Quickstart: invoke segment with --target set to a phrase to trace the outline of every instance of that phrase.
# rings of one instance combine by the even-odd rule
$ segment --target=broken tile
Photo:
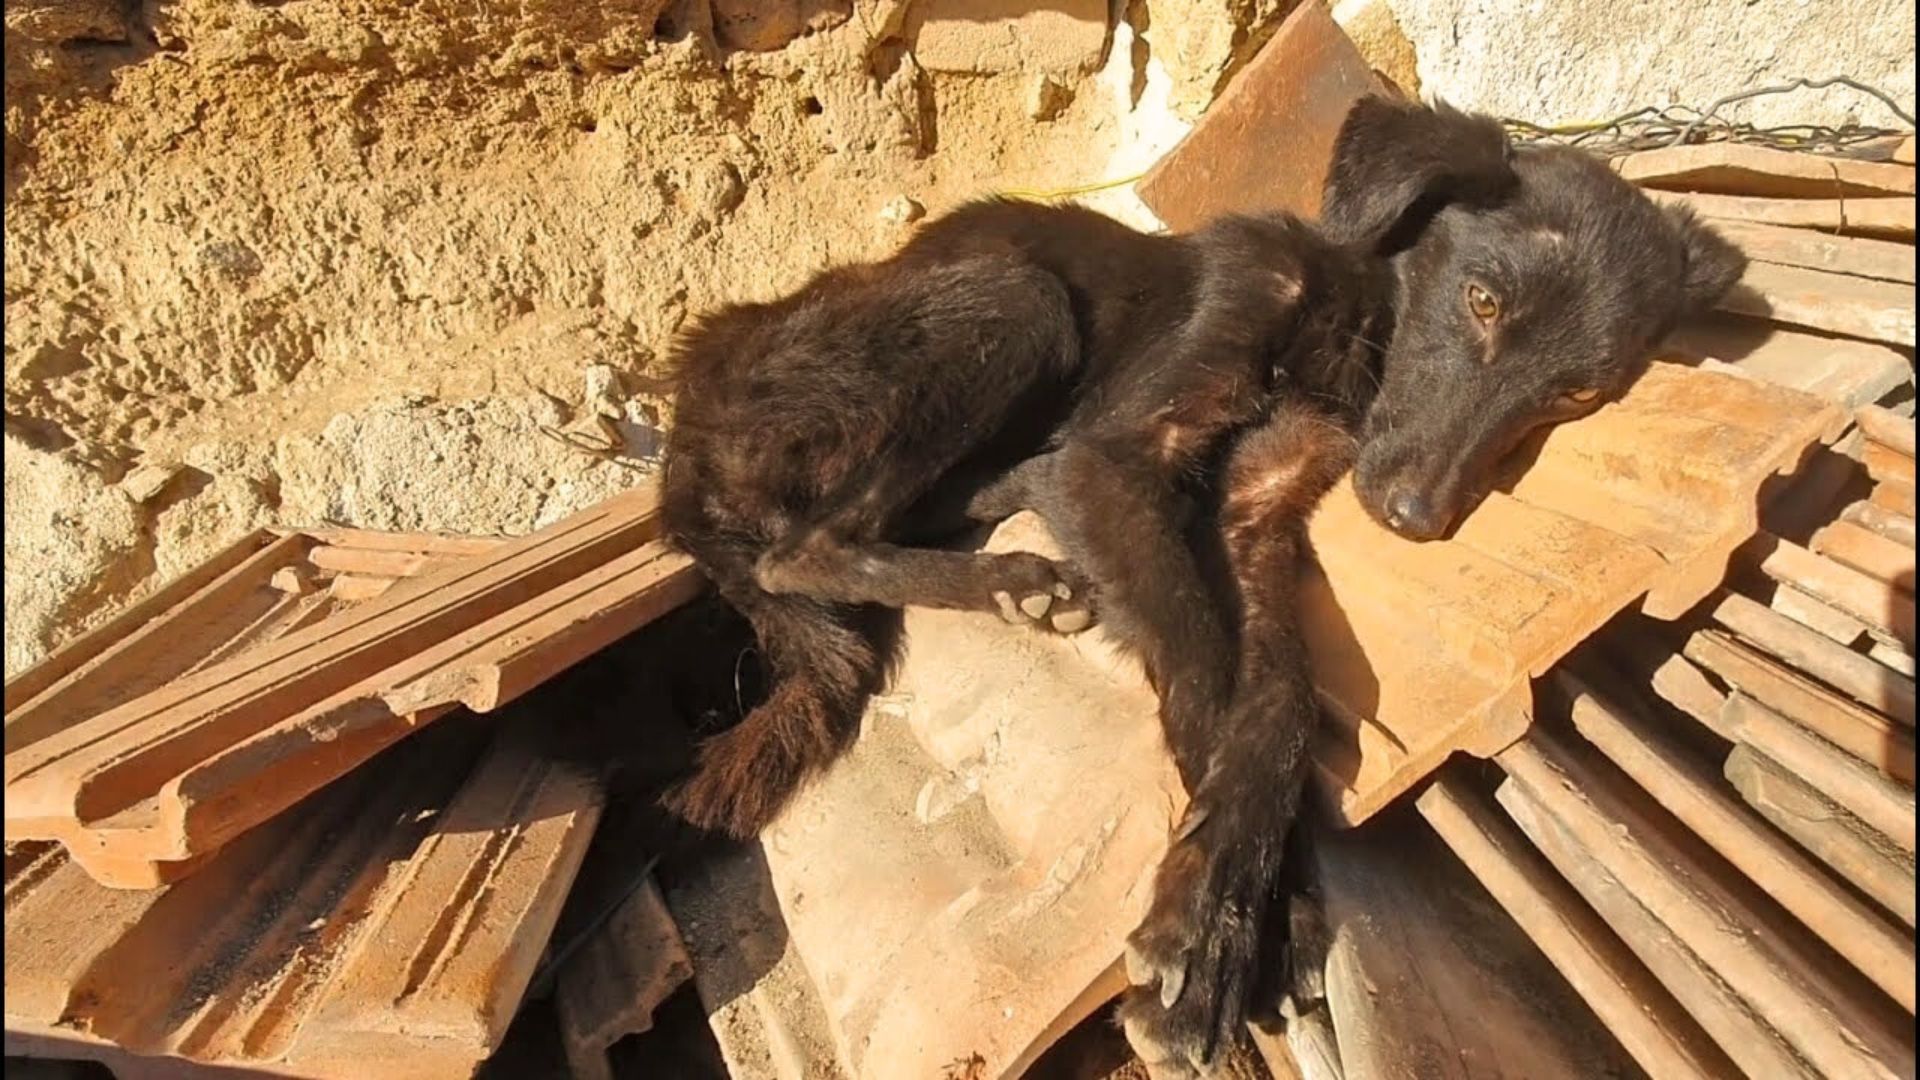
[[[1898,1077],[1913,1071],[1912,1040],[1889,1023],[1891,1016],[1875,997],[1821,962],[1806,929],[1775,915],[1753,884],[1710,858],[1630,782],[1601,766],[1581,740],[1538,728],[1499,758],[1509,777],[1498,796],[1525,832],[1608,920],[1739,1065],[1752,1075],[1789,1076],[1840,1075]]]
[[[1781,199],[1731,195],[1676,193],[1649,191],[1656,201],[1671,205],[1685,205],[1709,220],[1729,219],[1779,226],[1811,229],[1912,242],[1915,235],[1915,205],[1913,197],[1811,198]]]
[[[611,1080],[613,1073],[607,1061],[607,1050],[622,1038],[647,1032],[653,1025],[653,1013],[693,972],[679,932],[651,875],[561,968],[555,993],[562,1039],[575,1080]]]
[[[1915,171],[1910,167],[1723,141],[1639,151],[1614,160],[1611,165],[1624,178],[1644,186],[1670,190],[1781,198],[1831,198],[1835,196],[1914,195]]]
[[[479,555],[432,554],[441,567],[408,579],[363,605],[331,612],[317,603],[341,600],[336,590],[314,597],[289,597],[260,583],[253,591],[273,599],[261,613],[230,602],[226,586],[197,600],[230,623],[243,615],[260,645],[236,652],[214,652],[139,685],[122,684],[106,669],[97,681],[117,694],[111,700],[43,694],[9,712],[7,837],[60,839],[103,881],[136,889],[179,875],[160,866],[201,857],[268,819],[456,705],[488,712],[692,596],[702,585],[687,559],[646,540],[656,532],[651,491],[639,490]],[[372,556],[409,555],[364,543],[322,546]],[[318,550],[309,536],[294,535],[274,545]],[[150,624],[145,635],[159,642],[171,637],[165,621]],[[118,647],[131,648],[145,638],[135,634]]]
[[[1719,302],[1719,310],[1791,325],[1910,347],[1915,344],[1915,291],[1912,283],[1885,281],[1794,266],[1756,261],[1750,263],[1740,283]]]
[[[1360,53],[1320,3],[1300,3],[1209,109],[1192,131],[1148,172],[1138,185],[1139,197],[1173,231],[1191,231],[1224,214],[1287,211],[1310,219],[1318,216],[1323,180],[1338,131],[1353,101],[1382,87]]]
[[[1317,756],[1337,820],[1355,824],[1410,788],[1456,751],[1490,757],[1523,734],[1532,718],[1528,683],[1620,611],[1637,603],[1650,614],[1670,618],[1687,611],[1719,585],[1732,551],[1757,528],[1757,493],[1773,474],[1796,464],[1808,446],[1841,428],[1844,416],[1834,405],[1791,390],[1670,364],[1656,364],[1622,400],[1581,421],[1554,429],[1507,493],[1495,492],[1444,542],[1419,544],[1399,539],[1370,519],[1345,481],[1324,500],[1308,528],[1321,570],[1303,583],[1303,616],[1317,684],[1332,721],[1322,733]]]
[[[193,1062],[293,1076],[467,1076],[497,1046],[527,984],[598,818],[598,783],[548,759],[541,750],[538,718],[521,718],[485,748],[478,727],[439,727],[327,790],[322,796],[222,850],[194,875],[175,885],[144,891],[107,889],[90,879],[56,844],[9,845],[7,862],[6,1023],[10,1051],[23,1041],[69,1056],[102,1059],[124,1075],[148,1075]]]

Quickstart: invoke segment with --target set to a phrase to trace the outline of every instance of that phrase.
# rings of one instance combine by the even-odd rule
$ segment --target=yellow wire
[[[1062,198],[1069,198],[1133,184],[1145,176],[1145,172],[1130,176],[1087,185],[1052,190],[1008,189],[999,193],[1005,196],[1040,201],[1049,201]]]

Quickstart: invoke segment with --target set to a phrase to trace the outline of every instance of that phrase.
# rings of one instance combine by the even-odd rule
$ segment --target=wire
[[[652,871],[661,859],[656,853],[649,856],[612,895],[609,901],[599,909],[565,941],[550,949],[529,981],[527,990],[522,994],[522,1002],[528,1002],[546,994],[563,966],[603,926],[617,913],[622,906],[646,884]]]
[[[1003,196],[1038,201],[1051,201],[1063,198],[1069,198],[1130,185],[1141,179],[1146,175],[1145,171],[1130,176],[1074,187],[1046,190],[1022,189],[1006,189],[999,193]]]
[[[1511,118],[1503,122],[1518,143],[1552,142],[1581,147],[1608,157],[1649,149],[1722,141],[1836,155],[1857,155],[1874,143],[1911,134],[1916,121],[1889,93],[1845,75],[1816,80],[1803,77],[1784,83],[1745,90],[1718,99],[1704,109],[1684,105],[1644,107],[1601,121],[1551,126]],[[1838,125],[1798,124],[1762,128],[1747,122],[1735,122],[1720,115],[1726,107],[1758,97],[1829,88],[1841,85],[1876,99],[1908,127],[1904,130],[1855,124]]]
[[[1718,99],[1703,110],[1689,106],[1643,107],[1605,120],[1552,126],[1516,119],[1501,121],[1518,143],[1556,142],[1585,148],[1609,157],[1643,150],[1696,143],[1733,142],[1795,151],[1843,154],[1894,137],[1912,134],[1917,122],[1890,93],[1843,75],[1816,80],[1802,77],[1786,83],[1744,90]],[[1720,109],[1754,98],[1842,85],[1876,99],[1908,127],[1904,130],[1848,124],[1837,127],[1809,124],[1763,128],[1719,118]],[[1054,189],[1004,189],[1001,196],[1044,202],[1067,199],[1134,184],[1147,174],[1143,173],[1079,186]]]

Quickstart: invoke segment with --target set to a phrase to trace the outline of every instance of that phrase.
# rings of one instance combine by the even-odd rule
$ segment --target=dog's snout
[[[1384,523],[1397,534],[1412,540],[1431,540],[1443,535],[1451,522],[1437,510],[1434,502],[1416,488],[1409,486],[1399,486],[1390,491],[1383,501]]]

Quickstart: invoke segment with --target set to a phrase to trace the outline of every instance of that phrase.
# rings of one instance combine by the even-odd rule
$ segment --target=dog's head
[[[1374,97],[1357,102],[1341,129],[1326,184],[1321,225],[1332,238],[1389,257],[1394,272],[1396,329],[1386,355],[1381,388],[1366,418],[1354,482],[1363,502],[1380,522],[1413,540],[1442,537],[1481,495],[1501,458],[1537,428],[1586,415],[1622,391],[1643,371],[1659,341],[1684,317],[1711,307],[1743,274],[1746,260],[1734,247],[1683,212],[1661,208],[1589,155],[1565,147],[1513,148],[1495,120]]]

